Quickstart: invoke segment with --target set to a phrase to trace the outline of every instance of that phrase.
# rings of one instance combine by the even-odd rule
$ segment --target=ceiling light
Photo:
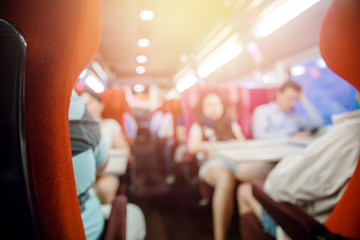
[[[145,91],[145,86],[142,84],[135,84],[133,87],[134,92],[139,93],[141,93]]]
[[[92,74],[89,74],[85,79],[85,84],[90,88],[97,93],[100,93],[104,91],[105,90],[105,86],[104,85],[101,81],[101,80],[96,77]]]
[[[93,68],[97,74],[100,78],[101,79],[105,82],[109,81],[108,80],[108,77],[106,73],[99,63],[95,61],[94,60],[91,64]]]
[[[306,71],[306,68],[302,65],[296,65],[292,67],[291,66],[290,72],[292,76],[299,76],[303,75]]]
[[[146,70],[144,66],[138,66],[136,67],[136,71],[138,74],[142,74],[146,72]]]
[[[208,45],[201,50],[199,54],[195,57],[195,61],[199,61],[201,60],[211,52],[218,45],[232,32],[233,28],[232,26],[227,26],[217,35],[211,41]]]
[[[88,69],[87,68],[83,70],[79,76],[79,80],[80,79],[86,78],[84,77],[87,75]]]
[[[176,87],[176,88],[178,92],[182,92],[186,89],[190,88],[192,86],[197,83],[197,77],[195,75],[191,74],[179,79],[177,84]]]
[[[326,68],[327,67],[326,63],[323,58],[319,57],[316,61],[316,65],[320,68]]]
[[[239,41],[239,37],[238,35],[234,35],[231,37],[213,52],[202,62],[200,64],[197,70],[197,74],[201,77],[204,78],[206,77],[233,59],[241,53],[244,48],[243,44]]]
[[[138,42],[137,41],[139,47],[148,47],[150,45],[150,41],[149,40],[144,38],[145,39],[139,39]]]
[[[283,0],[281,1],[276,1],[271,5],[263,12],[262,17],[260,14],[260,21],[254,26],[253,33],[255,37],[260,38],[265,37],[269,35],[273,32],[278,29],[315,4],[321,0]]]
[[[166,93],[165,97],[168,101],[169,100],[179,97],[179,92],[178,92],[174,89],[170,90],[170,91]]]
[[[140,12],[140,18],[145,21],[149,21],[153,19],[154,18],[154,14],[153,11],[149,10],[144,10]]]
[[[184,64],[188,63],[188,58],[187,54],[184,53],[180,55],[180,61],[183,65]]]
[[[139,55],[136,57],[136,61],[141,64],[148,62],[147,61],[147,57],[144,55]]]

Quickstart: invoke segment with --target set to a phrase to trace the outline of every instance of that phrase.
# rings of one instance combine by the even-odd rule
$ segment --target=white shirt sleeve
[[[309,214],[315,214],[328,211],[332,209],[339,199],[343,190],[354,171],[359,157],[360,135],[360,120],[353,120],[334,127],[330,132],[324,135],[309,145],[303,155],[299,155],[289,156],[282,159],[269,174],[265,182],[264,189],[275,201],[282,201],[291,203],[302,207],[311,206],[311,209],[307,208]]]

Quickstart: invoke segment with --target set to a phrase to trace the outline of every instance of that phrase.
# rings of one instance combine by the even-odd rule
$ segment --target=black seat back
[[[0,234],[0,239],[33,239],[37,239],[36,226],[36,218],[33,209],[32,193],[29,192],[30,178],[28,169],[26,163],[26,151],[24,131],[24,124],[25,120],[24,111],[24,78],[25,66],[26,44],[25,40],[19,30],[11,24],[1,19],[0,20],[0,134],[0,152],[1,156],[0,169],[0,189],[1,193],[0,202],[1,213],[0,222],[1,229]]]

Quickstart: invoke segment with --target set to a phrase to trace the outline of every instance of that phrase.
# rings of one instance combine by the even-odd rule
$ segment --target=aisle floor
[[[139,206],[143,211],[146,219],[147,229],[147,240],[209,240],[213,239],[211,210],[210,204],[203,206],[199,205],[200,196],[197,185],[191,185],[182,174],[181,167],[177,165],[177,175],[175,183],[171,185],[165,185],[161,165],[157,159],[152,158],[153,153],[150,146],[142,145],[144,146],[135,146],[136,174],[135,188],[134,193],[130,195],[130,200]],[[238,223],[235,215],[228,234],[228,240],[239,239],[237,227]]]

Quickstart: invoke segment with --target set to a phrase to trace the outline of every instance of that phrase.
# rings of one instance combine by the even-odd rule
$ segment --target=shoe
[[[165,180],[165,184],[167,185],[171,185],[175,182],[176,178],[174,174],[170,174],[166,176]]]

